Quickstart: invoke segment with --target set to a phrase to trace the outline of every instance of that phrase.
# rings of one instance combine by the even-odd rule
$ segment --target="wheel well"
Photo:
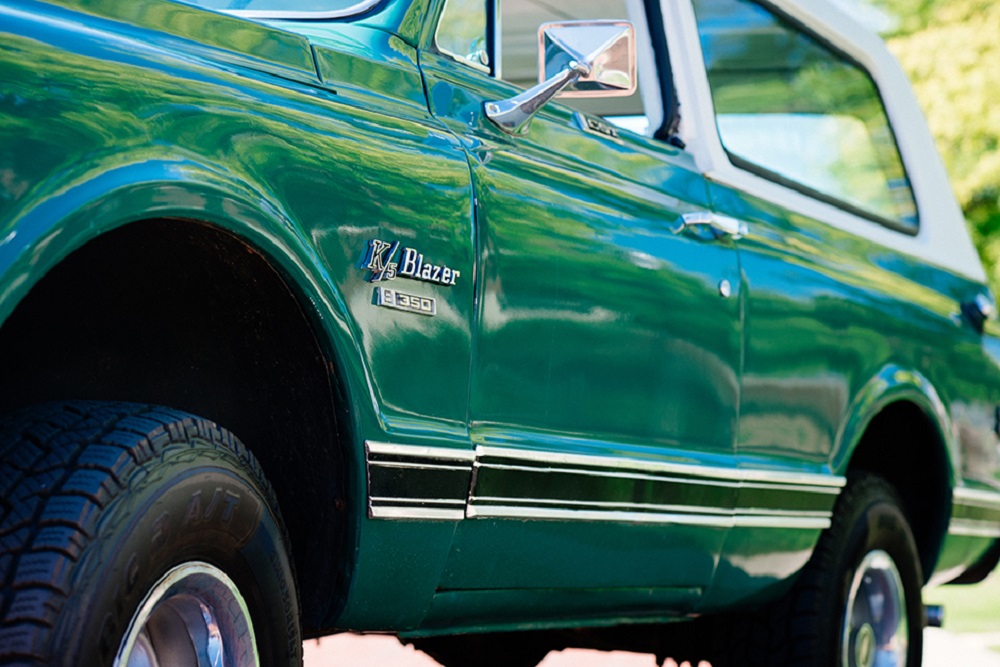
[[[233,235],[204,224],[178,220],[152,220],[128,225],[100,236],[66,258],[33,288],[0,330],[0,414],[38,402],[61,399],[125,400],[166,405],[210,419],[235,433],[256,455],[278,495],[300,584],[304,623],[307,629],[322,624],[334,597],[343,529],[343,468],[339,443],[348,420],[338,410],[347,405],[327,357],[303,308],[286,281],[259,252]]]
[[[945,446],[933,422],[920,407],[911,402],[901,401],[886,406],[869,424],[851,459],[849,472],[865,471],[877,474],[892,484],[900,495],[904,510],[915,538],[925,578],[933,571],[947,528],[950,504],[949,463],[947,459]]]

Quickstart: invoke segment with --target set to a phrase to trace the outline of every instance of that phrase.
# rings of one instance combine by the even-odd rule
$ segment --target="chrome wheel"
[[[245,602],[232,580],[218,568],[203,562],[191,562],[172,568],[150,591],[133,617],[114,662],[114,667],[260,667],[251,619]]]
[[[865,556],[854,575],[847,600],[842,636],[842,667],[879,667],[904,666],[907,662],[909,635],[904,588],[900,574],[890,555],[882,550],[872,550]]]

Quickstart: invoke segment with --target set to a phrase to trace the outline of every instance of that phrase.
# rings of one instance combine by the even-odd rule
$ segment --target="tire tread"
[[[0,665],[44,665],[50,661],[45,648],[48,634],[67,600],[73,567],[94,537],[102,509],[125,490],[132,476],[162,455],[166,447],[194,438],[213,447],[225,448],[235,455],[272,507],[277,507],[275,495],[256,460],[234,436],[211,422],[163,407],[119,402],[75,401],[43,404],[0,420],[0,611]]]

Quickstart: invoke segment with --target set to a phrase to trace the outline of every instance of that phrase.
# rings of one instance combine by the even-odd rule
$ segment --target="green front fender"
[[[11,231],[0,244],[0,322],[4,321],[35,284],[69,254],[100,235],[127,224],[155,218],[173,218],[212,225],[236,235],[259,251],[294,285],[301,304],[322,304],[311,308],[314,321],[324,329],[320,339],[331,342],[327,352],[340,361],[352,396],[372,396],[371,385],[357,341],[359,336],[336,285],[318,267],[307,242],[278,205],[246,181],[228,178],[222,169],[180,158],[121,160],[113,169],[96,164],[91,172],[72,183],[61,183],[56,191],[40,193],[10,224]],[[371,399],[365,412],[371,417],[378,413]]]

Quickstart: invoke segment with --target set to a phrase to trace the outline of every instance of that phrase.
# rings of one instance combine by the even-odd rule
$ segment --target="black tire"
[[[111,666],[124,647],[123,639],[147,630],[142,646],[168,641],[166,628],[193,610],[192,599],[218,612],[222,642],[232,653],[225,664],[245,665],[255,636],[260,665],[299,667],[302,659],[296,588],[274,495],[257,462],[234,436],[208,421],[170,409],[121,403],[74,402],[42,405],[3,420],[0,433],[0,665],[64,665],[68,667]],[[143,605],[152,615],[140,618],[138,612]]]
[[[923,609],[921,596],[922,574],[915,542],[895,489],[880,477],[869,474],[853,475],[837,502],[831,526],[823,534],[811,558],[787,596],[755,612],[730,614],[698,620],[688,628],[671,628],[687,635],[679,642],[686,655],[708,660],[716,667],[836,667],[860,665],[856,652],[860,637],[871,640],[870,628],[878,635],[879,623],[861,623],[847,634],[846,652],[844,642],[848,603],[854,593],[873,587],[898,585],[903,599],[899,606],[899,618],[905,619],[908,635],[905,650],[893,661],[878,664],[919,667],[922,656]],[[860,604],[852,615],[857,621],[864,605]],[[891,626],[891,608],[883,619]],[[863,566],[868,576],[858,575]],[[854,601],[864,596],[855,594]]]

